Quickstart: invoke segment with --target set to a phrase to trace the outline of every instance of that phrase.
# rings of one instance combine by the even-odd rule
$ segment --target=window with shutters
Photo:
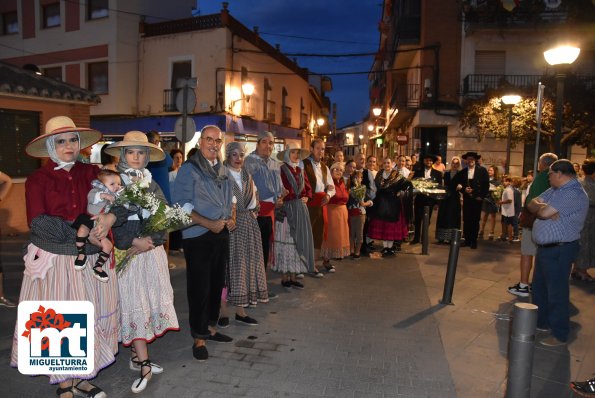
[[[0,170],[13,178],[29,176],[32,172],[40,167],[40,160],[26,155],[24,148],[32,140],[39,135],[40,117],[38,112],[24,111],[0,108],[0,131],[2,135],[2,142],[9,144],[7,145],[0,145]]]
[[[505,51],[486,51],[483,50],[475,52],[475,74],[488,75],[505,75],[506,55]]]
[[[192,75],[192,62],[189,60],[184,60],[182,61],[177,61],[172,63],[171,88],[176,90],[177,84],[178,79],[190,79]]]
[[[42,16],[41,20],[43,29],[57,27],[61,26],[60,2],[42,5]]]
[[[92,20],[104,18],[107,18],[109,14],[108,4],[108,0],[87,0],[87,20]]]
[[[87,89],[97,94],[108,94],[109,90],[108,62],[99,62],[95,63],[89,63],[87,66]]]
[[[18,18],[17,11],[7,12],[1,14],[0,24],[2,24],[1,31],[2,35],[8,35],[15,34],[19,33]]]

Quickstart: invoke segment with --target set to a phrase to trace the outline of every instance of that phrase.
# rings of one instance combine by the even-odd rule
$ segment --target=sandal
[[[80,271],[85,269],[86,265],[87,256],[85,250],[85,244],[87,241],[87,237],[78,237],[77,235],[76,239],[76,243],[77,251],[78,252],[77,257],[74,262],[74,266],[75,270]],[[82,256],[82,259],[79,259],[80,256]],[[79,243],[83,244],[79,246]]]
[[[94,266],[93,267],[94,276],[100,281],[106,283],[109,281],[109,275],[103,270],[98,270],[98,268],[102,268],[109,257],[109,254],[104,252],[105,251],[100,251],[98,258]]]
[[[141,367],[142,361],[137,361],[138,357],[136,354],[135,348],[131,345],[131,352],[132,356],[129,363],[129,368],[134,371],[140,371]],[[151,362],[151,372],[154,374],[159,374],[163,373],[164,369],[159,365],[155,363]]]
[[[141,370],[141,377],[138,379],[136,379],[131,387],[131,391],[134,393],[139,393],[145,390],[149,380],[147,377],[153,373],[151,371],[152,367],[150,359],[146,359],[146,360],[138,362],[140,366]],[[148,372],[143,374],[142,368],[148,368],[149,370]]]
[[[74,398],[74,393],[73,389],[74,387],[72,384],[70,387],[62,388],[61,387],[57,388],[56,393],[59,398],[62,394],[66,394],[70,393],[72,397],[73,398]]]
[[[107,398],[107,394],[100,388],[92,384],[85,380],[80,380],[73,388],[73,390],[76,395],[88,398]],[[91,390],[82,390],[79,386],[82,382],[87,382],[91,386]]]

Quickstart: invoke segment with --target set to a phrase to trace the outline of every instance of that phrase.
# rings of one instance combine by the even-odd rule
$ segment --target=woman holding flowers
[[[251,177],[243,166],[245,151],[244,145],[238,142],[231,142],[225,147],[226,159],[224,163],[228,168],[233,184],[233,193],[236,200],[236,227],[230,234],[230,255],[227,273],[227,284],[228,290],[227,303],[236,306],[235,321],[249,325],[258,325],[257,321],[246,314],[245,307],[254,306],[259,302],[268,302],[268,294],[260,230],[257,221],[259,209],[259,203],[256,191],[256,187]]]
[[[412,183],[408,180],[396,170],[393,170],[393,165],[390,157],[386,157],[383,161],[383,170],[378,172],[375,178],[375,182],[377,190],[376,196],[374,202],[372,217],[368,231],[368,237],[377,240],[383,240],[383,245],[382,256],[387,257],[394,256],[396,251],[400,251],[400,246],[403,239],[408,236],[408,227],[411,215],[407,209],[412,209],[411,203]],[[394,242],[397,242],[397,247],[393,248]]]
[[[40,301],[45,300],[68,301],[91,301],[95,310],[95,335],[93,372],[89,374],[50,374],[49,379],[51,384],[61,383],[56,392],[59,398],[73,398],[75,394],[87,397],[103,398],[107,395],[98,387],[86,381],[94,378],[100,370],[114,362],[118,347],[119,324],[118,313],[118,291],[115,277],[104,283],[94,278],[91,266],[82,271],[75,271],[73,265],[78,253],[75,243],[76,231],[70,226],[79,213],[87,207],[87,194],[100,169],[95,166],[77,161],[80,149],[89,147],[101,139],[101,133],[95,130],[77,127],[69,117],[57,116],[47,121],[44,134],[31,141],[25,148],[27,155],[38,158],[50,158],[47,163],[28,177],[25,185],[27,216],[31,230],[30,235],[31,242],[24,257],[25,267],[19,301]],[[90,232],[98,240],[104,239],[113,221],[113,215],[98,215],[96,225]],[[20,336],[16,327],[10,365],[17,367]],[[98,247],[86,244],[87,262],[94,264],[97,259]],[[106,266],[105,271],[111,275],[113,270]]]
[[[156,145],[149,143],[145,134],[138,131],[131,131],[126,133],[122,141],[112,144],[107,150],[108,154],[121,157],[118,167],[123,183],[126,187],[121,197],[126,197],[126,190],[137,193],[153,193],[141,207],[139,203],[130,203],[112,207],[114,212],[128,211],[128,215],[121,224],[119,219],[113,227],[114,240],[117,251],[116,260],[127,262],[126,267],[118,271],[118,281],[120,294],[121,324],[120,338],[124,346],[131,346],[130,369],[140,371],[140,377],[133,382],[131,389],[134,394],[143,391],[153,374],[163,373],[163,368],[149,359],[147,344],[171,330],[179,330],[178,322],[173,303],[173,290],[170,283],[167,256],[163,247],[167,231],[155,232],[147,236],[141,236],[141,232],[147,223],[151,224],[158,201],[165,202],[163,193],[146,168],[149,161],[162,161],[165,153]]]

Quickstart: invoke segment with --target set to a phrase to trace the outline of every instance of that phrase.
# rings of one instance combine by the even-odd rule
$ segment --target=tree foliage
[[[562,143],[569,145],[578,145],[591,149],[595,148],[595,76],[589,80],[569,75],[565,80],[562,136]],[[508,109],[503,106],[500,99],[503,95],[510,93],[510,90],[498,89],[486,93],[483,97],[466,100],[463,105],[463,113],[460,120],[462,128],[474,133],[481,142],[486,136],[492,136],[498,138],[506,138],[508,134]],[[521,142],[535,142],[537,130],[536,114],[537,103],[535,88],[534,93],[521,93],[522,99],[513,109],[511,142],[513,146]],[[555,108],[556,84],[555,77],[551,76],[541,79],[546,87],[543,104],[541,131],[541,140],[549,145],[553,151],[553,139],[555,132],[556,115]]]

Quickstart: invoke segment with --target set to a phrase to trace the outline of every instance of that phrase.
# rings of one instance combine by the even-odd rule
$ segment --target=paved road
[[[193,359],[190,348],[192,341],[188,334],[184,260],[179,254],[170,257],[177,266],[171,273],[182,331],[168,334],[151,345],[151,358],[165,367],[165,373],[154,376],[142,396],[153,397],[362,397],[503,397],[506,384],[507,350],[511,311],[516,299],[505,291],[506,286],[515,283],[518,276],[518,247],[498,242],[481,244],[478,251],[462,248],[452,306],[439,305],[449,247],[431,245],[429,256],[419,256],[420,246],[404,245],[405,252],[392,259],[363,259],[337,262],[337,272],[321,280],[305,278],[306,289],[286,291],[279,286],[279,279],[273,275],[271,282],[280,298],[249,311],[261,324],[255,327],[233,324],[225,332],[236,339],[230,344],[208,344],[210,359],[202,364]],[[569,397],[568,379],[587,376],[594,371],[592,285],[578,285],[573,290],[575,336],[568,349],[543,349],[536,345],[531,397]],[[29,378],[6,366],[0,366],[0,382],[7,397],[30,397],[55,396],[45,377]],[[128,352],[122,348],[115,364],[100,373],[96,381],[112,398],[133,396],[129,389],[136,374],[128,369]],[[1,255],[5,267],[8,295],[17,296],[22,268],[18,252],[24,237],[4,239]],[[0,307],[0,356],[8,358],[16,311]]]

